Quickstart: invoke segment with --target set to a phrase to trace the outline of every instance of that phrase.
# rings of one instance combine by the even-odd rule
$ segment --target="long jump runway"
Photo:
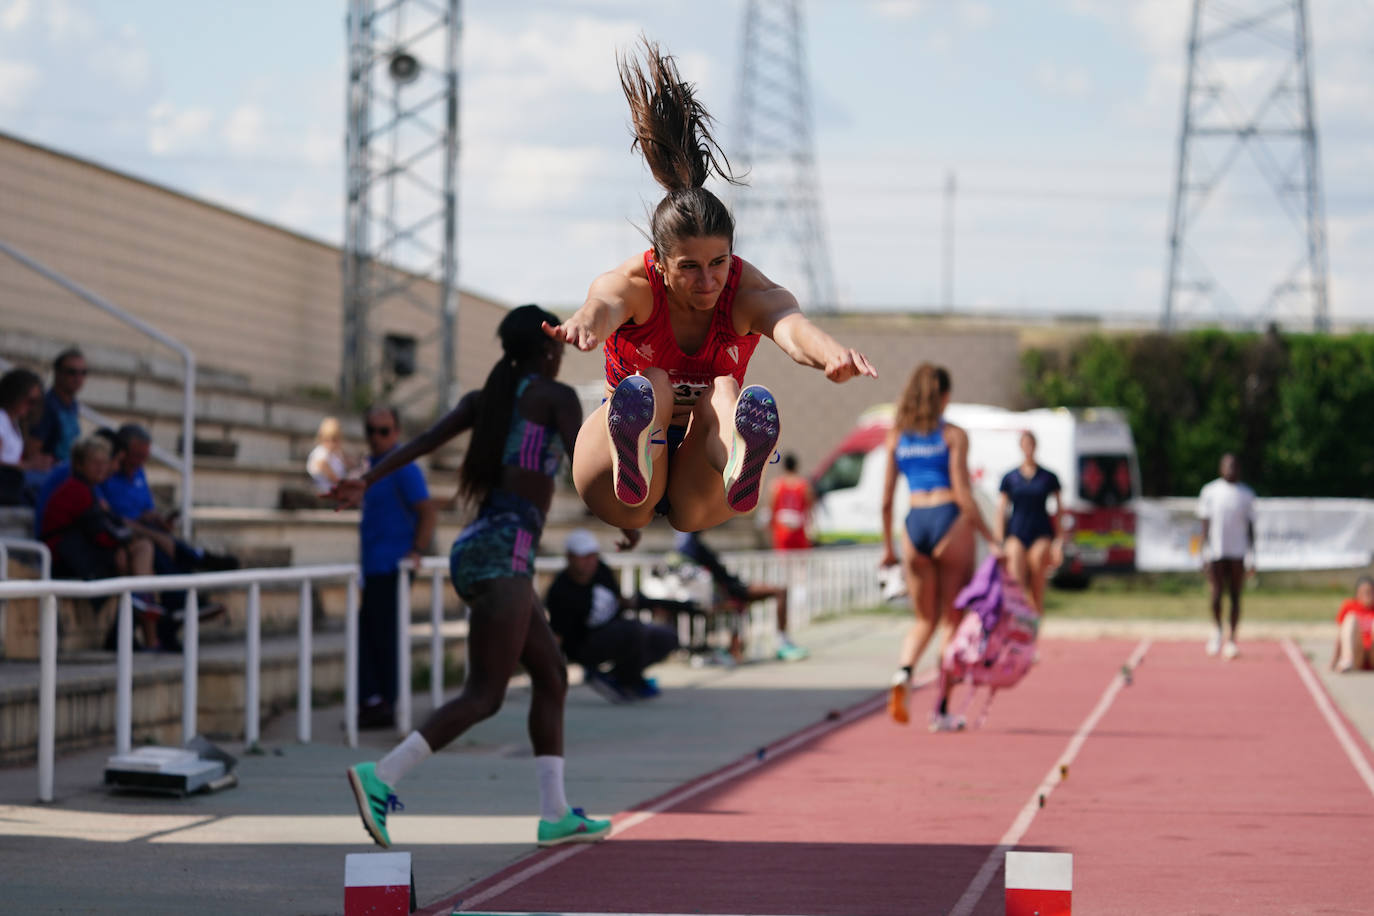
[[[1351,731],[1291,643],[1246,643],[1244,655],[1229,663],[1206,657],[1197,643],[1060,642],[1042,643],[1041,661],[1021,685],[998,696],[985,727],[960,733],[929,734],[922,725],[934,693],[928,687],[913,694],[913,724],[903,727],[888,721],[879,697],[616,818],[614,836],[601,844],[542,851],[421,911],[427,913],[765,914],[772,916],[939,914],[990,916],[1003,913],[1003,854],[1009,849],[1072,852],[1075,912],[1126,914],[1369,913],[1374,835],[1374,776],[1368,747]]]

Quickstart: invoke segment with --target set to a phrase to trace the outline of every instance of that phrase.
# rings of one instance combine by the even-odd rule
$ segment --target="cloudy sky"
[[[1162,305],[1190,0],[810,0],[804,4],[820,190],[836,286],[844,308],[939,309],[943,303],[945,184],[954,176],[953,305],[968,311],[1156,317]],[[342,240],[346,56],[343,0],[201,3],[166,0],[0,0],[0,130],[335,243]],[[460,283],[501,300],[565,307],[578,303],[592,277],[638,249],[645,211],[659,196],[637,156],[632,155],[613,57],[642,31],[671,51],[716,118],[727,154],[735,137],[743,0],[661,4],[632,0],[466,0],[463,31]],[[1330,250],[1331,312],[1338,320],[1374,322],[1374,54],[1374,0],[1323,0],[1313,5],[1311,30]],[[1256,170],[1255,161],[1294,175],[1295,146],[1256,158],[1243,151],[1195,224],[1196,255],[1224,294],[1221,311],[1253,313],[1302,254],[1300,227]],[[1280,70],[1263,40],[1232,49],[1208,71],[1238,113],[1253,110]],[[797,289],[801,279],[761,240],[742,240],[741,253]],[[1228,0],[1227,8],[1273,8],[1273,0]],[[1226,154],[1199,148],[1199,159],[1215,166]],[[1275,317],[1298,326],[1305,317],[1280,308]]]

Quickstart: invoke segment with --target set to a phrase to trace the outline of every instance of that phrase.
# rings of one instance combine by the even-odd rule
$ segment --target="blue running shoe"
[[[375,774],[375,763],[365,762],[348,768],[347,773],[364,827],[375,842],[383,848],[389,848],[391,844],[386,827],[388,811],[397,811],[405,809],[388,785]]]
[[[630,375],[617,385],[607,405],[606,423],[611,445],[614,492],[618,500],[629,507],[638,507],[648,500],[652,472],[652,463],[649,450],[655,411],[655,397],[652,383],[642,375]]]
[[[590,843],[599,841],[609,834],[612,825],[610,820],[595,820],[586,817],[581,808],[570,808],[560,820],[552,822],[540,819],[538,826],[538,846],[545,847],[569,843]]]
[[[780,433],[780,426],[776,403],[770,392],[762,386],[752,385],[745,388],[738,397],[734,419],[734,435],[730,456],[723,473],[726,501],[735,512],[747,512],[757,507],[764,469],[772,456]]]
[[[651,699],[660,696],[662,692],[655,678],[649,677],[645,677],[640,684],[632,688],[632,694],[637,699]]]

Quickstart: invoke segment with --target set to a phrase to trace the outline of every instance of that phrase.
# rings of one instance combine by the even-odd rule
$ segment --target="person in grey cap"
[[[655,680],[645,676],[644,671],[679,647],[677,634],[668,627],[646,623],[622,612],[633,609],[638,602],[622,595],[614,572],[601,560],[599,542],[589,530],[578,528],[569,533],[565,542],[567,564],[550,585],[545,600],[554,633],[559,637],[566,656],[584,667],[586,683],[611,702],[652,698],[660,693]],[[602,665],[611,665],[608,673],[601,670]]]

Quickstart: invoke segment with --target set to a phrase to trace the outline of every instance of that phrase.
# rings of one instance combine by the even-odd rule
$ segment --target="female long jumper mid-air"
[[[837,342],[802,315],[795,296],[733,253],[734,221],[724,204],[702,186],[712,172],[733,183],[727,160],[709,133],[710,117],[678,73],[673,59],[645,40],[643,62],[629,57],[618,60],[621,83],[630,107],[635,140],[657,182],[668,191],[651,216],[651,248],[596,278],[583,305],[562,325],[545,325],[545,333],[587,352],[604,343],[607,401],[591,414],[579,432],[572,466],[576,488],[592,512],[610,525],[624,529],[642,529],[658,511],[679,531],[703,530],[756,507],[764,466],[770,461],[779,435],[778,408],[770,391],[759,384],[742,388],[745,370],[761,335],[770,338],[797,363],[819,369],[834,382],[878,374],[862,354]]]

